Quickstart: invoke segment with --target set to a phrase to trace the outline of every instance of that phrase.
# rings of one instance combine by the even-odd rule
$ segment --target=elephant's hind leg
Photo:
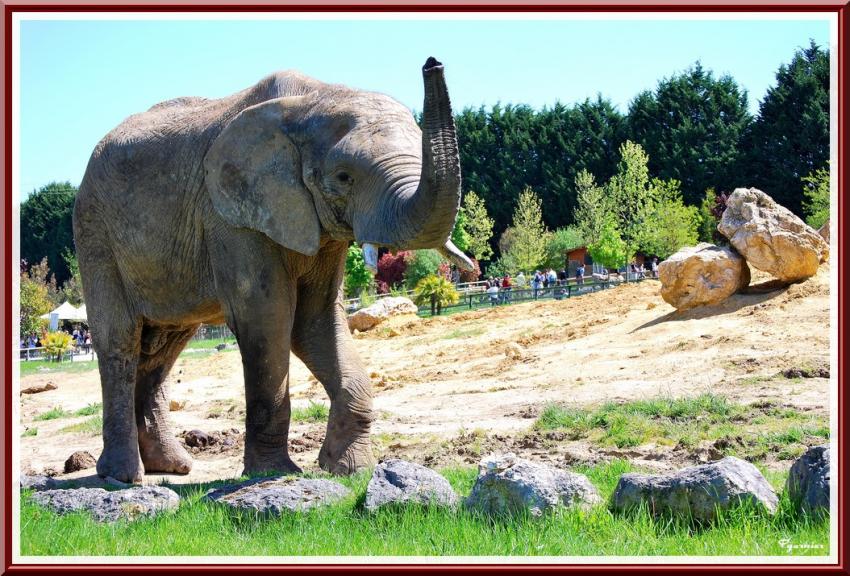
[[[164,381],[180,353],[196,331],[197,326],[183,329],[167,329],[145,325],[142,331],[141,344],[141,353],[136,373],[135,402],[135,411],[140,455],[146,472],[188,473],[192,466],[192,459],[174,435],[168,421],[169,401]]]

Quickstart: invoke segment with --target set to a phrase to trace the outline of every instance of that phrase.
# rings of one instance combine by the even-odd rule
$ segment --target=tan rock
[[[391,316],[407,314],[415,314],[418,310],[417,306],[409,299],[404,297],[387,297],[379,300],[373,304],[356,312],[347,318],[350,331],[366,331],[376,326]]]
[[[748,264],[766,272],[785,282],[795,282],[814,276],[820,263],[828,259],[829,247],[820,234],[788,210],[774,201],[770,196],[755,188],[738,188],[728,198],[727,207],[717,228],[731,243],[746,260]]]
[[[732,249],[701,242],[697,246],[683,248],[659,264],[659,276],[661,283],[661,295],[664,300],[679,310],[683,310],[699,306],[717,304],[748,285],[750,280],[750,271],[744,259]]]
[[[830,240],[830,221],[829,219],[818,229],[818,233],[822,236],[826,243],[829,244]]]
[[[180,401],[173,399],[170,400],[169,409],[171,411],[179,411],[185,408],[186,404],[185,400]]]

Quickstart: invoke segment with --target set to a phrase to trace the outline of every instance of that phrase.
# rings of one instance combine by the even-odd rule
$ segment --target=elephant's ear
[[[213,143],[205,158],[206,184],[214,209],[231,225],[253,229],[263,233],[282,246],[310,256],[316,254],[319,247],[320,225],[311,194],[303,184],[300,155],[297,148],[286,134],[286,127],[301,106],[302,96],[275,99],[247,108],[233,118]]]

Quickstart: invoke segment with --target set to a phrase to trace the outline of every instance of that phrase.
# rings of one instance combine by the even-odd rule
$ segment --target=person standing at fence
[[[657,257],[653,257],[651,264],[651,269],[653,278],[657,278],[659,277],[658,272],[658,259]]]
[[[548,277],[548,282],[550,287],[555,287],[557,284],[557,275],[553,269],[549,268],[547,273]]]
[[[510,299],[512,286],[510,275],[506,273],[502,281],[502,297],[503,303],[510,303]]]
[[[581,286],[584,282],[584,277],[585,269],[583,264],[579,264],[579,265],[576,270],[576,284]]]
[[[500,289],[495,283],[491,283],[487,289],[487,293],[489,296],[489,300],[492,306],[498,305],[499,301],[499,295]]]
[[[541,274],[539,270],[535,270],[532,280],[531,284],[533,295],[533,299],[537,299],[538,295],[538,291],[540,290],[542,282],[542,278]]]

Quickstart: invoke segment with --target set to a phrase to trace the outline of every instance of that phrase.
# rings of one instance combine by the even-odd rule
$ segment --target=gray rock
[[[560,505],[585,508],[601,502],[598,492],[584,475],[556,469],[540,464],[519,458],[510,453],[503,455],[494,455],[483,460],[479,465],[479,475],[470,495],[464,503],[470,509],[494,515],[529,513],[538,516]]]
[[[377,464],[367,488],[365,505],[368,510],[376,510],[381,506],[393,503],[415,503],[434,506],[455,507],[458,502],[458,497],[447,480],[435,471],[417,464],[397,459],[392,459]]]
[[[351,494],[350,490],[344,486],[331,480],[302,478],[291,476],[280,476],[255,479],[209,491],[205,497],[210,500],[224,504],[235,510],[253,512],[264,514],[279,515],[285,511],[292,512],[302,511],[337,501]]]
[[[152,516],[162,511],[177,509],[180,499],[175,492],[167,488],[158,486],[146,486],[114,491],[107,491],[101,488],[56,489],[39,492],[33,495],[33,501],[50,509],[59,514],[64,514],[81,510],[89,511],[95,520],[101,522],[113,522],[123,518],[132,521],[144,516]]]
[[[764,509],[771,514],[776,510],[778,499],[773,489],[754,465],[737,458],[728,456],[718,461],[683,469],[672,475],[660,476],[629,473],[621,476],[612,498],[612,508],[616,511],[633,509],[645,503],[653,515],[668,514],[678,516],[690,516],[698,522],[708,522],[715,518],[717,509],[726,510],[747,502]]]
[[[810,513],[824,511],[828,512],[830,507],[830,450],[828,445],[810,447],[805,454],[795,461],[790,470],[786,485],[786,490],[791,501],[803,510]]]
[[[23,489],[30,489],[38,491],[41,490],[49,490],[58,487],[59,482],[53,478],[45,475],[28,475],[22,474],[20,480],[22,490]]]

